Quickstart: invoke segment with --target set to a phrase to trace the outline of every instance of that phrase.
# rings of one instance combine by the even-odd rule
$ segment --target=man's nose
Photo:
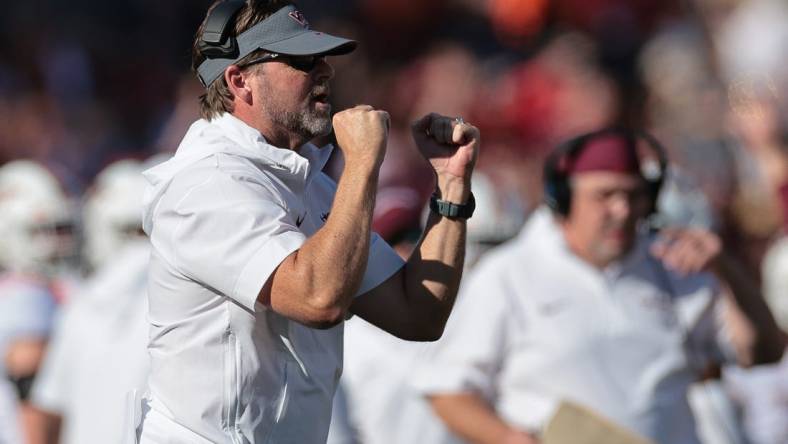
[[[629,218],[633,211],[633,199],[626,193],[617,193],[611,197],[610,206],[610,211],[617,219],[622,220]]]
[[[334,77],[335,72],[332,66],[328,62],[325,57],[321,57],[318,61],[315,67],[315,78],[318,83],[326,82]]]

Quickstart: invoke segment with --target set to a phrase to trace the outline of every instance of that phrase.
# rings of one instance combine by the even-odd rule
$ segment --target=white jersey
[[[144,173],[151,184],[146,191],[143,225],[153,244],[149,285],[151,327],[149,349],[151,358],[150,393],[141,427],[140,443],[324,443],[331,414],[331,402],[342,367],[343,324],[327,330],[312,329],[284,317],[257,302],[258,293],[279,264],[325,224],[331,210],[336,184],[321,171],[331,151],[305,144],[298,152],[268,145],[260,133],[228,113],[210,122],[201,119],[190,127],[174,158]],[[381,238],[373,234],[368,262],[359,295],[383,283],[404,263]]]
[[[696,444],[695,426],[686,393],[697,372],[709,359],[722,360],[723,354],[718,341],[723,334],[716,324],[715,307],[717,288],[710,275],[699,275],[682,279],[668,272],[648,252],[648,241],[644,238],[622,262],[601,272],[571,254],[551,213],[545,207],[536,212],[518,237],[484,257],[464,286],[443,338],[433,347],[429,364],[416,383],[427,394],[474,392],[486,398],[506,422],[537,434],[547,423],[563,399],[587,406],[622,426],[663,444]]]
[[[393,336],[357,317],[346,322],[345,341],[345,361],[343,375],[340,382],[346,402],[335,414],[346,415],[345,422],[350,432],[332,422],[332,429],[329,435],[328,444],[346,444],[355,442],[367,444],[389,444],[412,443],[446,444],[462,442],[450,432],[432,410],[429,404],[410,383],[429,354],[429,344],[402,340]]]
[[[47,338],[50,333],[57,307],[55,298],[46,282],[33,276],[13,273],[2,273],[0,277],[0,356],[5,356],[10,342],[15,339],[24,338]],[[5,373],[5,361],[3,358],[0,362],[0,372]]]
[[[129,244],[87,282],[81,294],[66,306],[62,312],[33,388],[32,401],[38,408],[62,416],[61,444],[88,444],[121,443],[128,433],[126,417],[129,406],[127,402],[129,391],[145,389],[148,370],[147,341],[148,325],[146,320],[147,308],[146,285],[150,249],[146,241]]]

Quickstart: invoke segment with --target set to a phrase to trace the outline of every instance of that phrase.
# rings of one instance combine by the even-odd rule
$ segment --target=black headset
[[[215,7],[210,11],[205,23],[203,30],[198,42],[198,46],[202,54],[210,59],[221,58],[228,58],[233,59],[238,56],[239,50],[235,36],[230,36],[231,24],[232,21],[246,3],[246,0],[226,0]]]
[[[628,148],[632,150],[637,158],[642,158],[638,154],[638,141],[644,140],[651,151],[655,154],[657,169],[644,169],[641,161],[641,175],[646,183],[648,195],[650,199],[650,214],[655,213],[658,196],[667,172],[667,155],[664,148],[655,137],[643,131],[618,127],[610,127],[578,136],[560,144],[548,157],[545,162],[543,178],[544,186],[544,201],[554,212],[562,216],[568,216],[570,209],[572,195],[569,174],[567,167],[593,139],[609,136],[617,136],[624,139]]]

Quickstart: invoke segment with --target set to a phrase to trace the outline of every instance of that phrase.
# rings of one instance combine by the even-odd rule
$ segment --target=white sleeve
[[[9,280],[1,282],[3,287],[0,291],[0,355],[4,355],[7,344],[11,339],[22,337],[36,337],[47,338],[50,334],[58,308],[53,295],[47,288],[37,284],[32,284],[10,276],[4,277]],[[4,367],[0,363],[0,368]]]
[[[281,262],[304,243],[306,236],[297,228],[295,220],[298,216],[290,213],[276,194],[270,188],[248,180],[236,179],[218,171],[206,181],[190,190],[180,201],[174,211],[171,244],[176,267],[187,276],[235,300],[253,311],[260,290]]]
[[[510,321],[505,284],[492,267],[485,267],[475,271],[463,286],[442,338],[429,346],[429,357],[421,368],[414,383],[417,390],[426,395],[444,393],[473,392],[481,395],[490,402],[495,398],[497,376],[504,362],[508,330]]]
[[[367,265],[360,288],[356,295],[359,296],[375,288],[384,282],[398,271],[405,263],[403,259],[376,233],[372,233],[371,238]]]

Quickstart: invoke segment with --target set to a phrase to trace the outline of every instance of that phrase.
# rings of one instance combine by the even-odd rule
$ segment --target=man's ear
[[[248,81],[248,77],[237,65],[231,65],[224,70],[224,77],[230,91],[236,99],[240,100],[247,103],[251,103],[252,97],[251,86]]]

